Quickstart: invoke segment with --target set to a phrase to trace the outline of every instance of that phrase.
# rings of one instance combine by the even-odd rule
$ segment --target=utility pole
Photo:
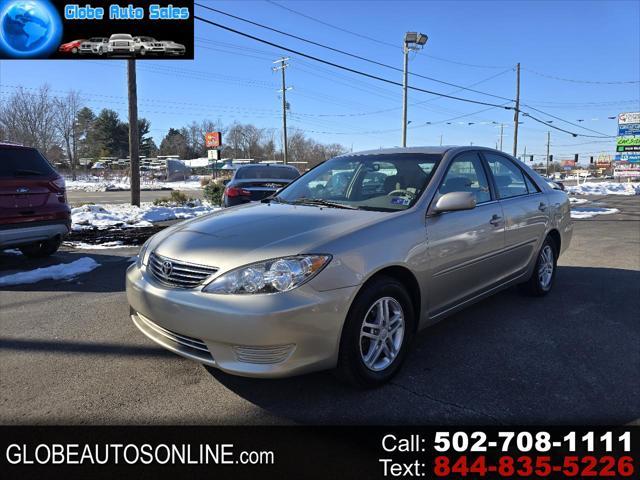
[[[283,163],[287,165],[288,159],[287,123],[286,122],[287,113],[286,90],[287,90],[286,83],[285,71],[288,66],[287,62],[289,58],[282,57],[282,58],[272,63],[280,64],[277,66],[272,68],[273,72],[281,70],[282,90],[282,129],[283,158]]]
[[[519,116],[520,94],[520,63],[518,63],[516,67],[516,75],[517,79],[516,90],[516,96],[514,118],[514,131],[513,152],[513,156],[517,157],[518,130],[519,122]]]
[[[135,59],[128,59],[127,62],[128,83],[129,135],[130,178],[131,200],[131,205],[140,206],[140,179],[139,156],[138,110],[137,109],[137,91],[136,68]]]
[[[500,151],[503,151],[503,132],[504,124],[501,123],[500,128],[500,145],[499,147]]]
[[[547,134],[547,143],[546,148],[547,146],[546,163],[546,175],[548,178],[549,174],[549,170],[550,154],[550,131],[548,131]]]
[[[440,146],[442,146],[443,142],[443,136],[441,133],[440,138]]]

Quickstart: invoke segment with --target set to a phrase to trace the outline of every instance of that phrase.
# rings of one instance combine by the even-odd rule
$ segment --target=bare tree
[[[6,140],[38,148],[41,152],[47,152],[56,142],[57,131],[55,127],[53,101],[48,85],[43,85],[35,93],[28,91],[22,87],[18,88],[0,108],[0,127]]]
[[[76,181],[77,147],[77,124],[78,114],[82,107],[81,100],[79,92],[70,90],[65,97],[56,97],[54,100],[54,105],[55,125],[64,143],[72,174],[72,179]]]

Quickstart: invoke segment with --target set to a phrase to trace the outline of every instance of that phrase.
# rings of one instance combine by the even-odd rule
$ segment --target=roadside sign
[[[618,124],[618,136],[620,137],[629,136],[640,135],[640,123],[631,123],[627,124]]]
[[[640,145],[620,145],[616,147],[616,151],[619,152],[640,152]]]
[[[621,137],[618,137],[616,143],[617,146],[640,146],[640,136],[625,136]]]
[[[620,125],[629,124],[640,123],[640,112],[628,112],[624,113],[620,113],[618,116],[618,124]]]
[[[216,148],[220,146],[221,146],[221,132],[207,132],[205,135],[205,146],[208,148]]]
[[[618,156],[620,161],[622,161],[632,163],[640,163],[640,152],[636,153],[622,153]]]
[[[209,161],[210,160],[219,160],[220,154],[219,150],[215,149],[209,149],[207,152]]]

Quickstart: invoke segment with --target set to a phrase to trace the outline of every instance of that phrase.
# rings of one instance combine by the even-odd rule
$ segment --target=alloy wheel
[[[404,339],[405,319],[402,307],[398,301],[391,297],[383,297],[374,302],[367,312],[361,325],[359,341],[361,358],[366,367],[373,371],[382,371],[392,364],[399,353]]]
[[[538,278],[540,285],[544,290],[548,290],[550,287],[553,275],[554,267],[554,255],[553,250],[550,245],[546,244],[542,250],[540,255],[540,259],[538,269]]]

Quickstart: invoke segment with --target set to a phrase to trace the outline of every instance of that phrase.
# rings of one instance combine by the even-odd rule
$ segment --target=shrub
[[[221,205],[222,201],[222,197],[224,190],[224,185],[217,183],[211,182],[205,186],[203,191],[204,197],[207,200],[213,205]]]
[[[166,197],[159,198],[154,200],[153,205],[166,205],[170,204],[175,205],[186,205],[191,204],[195,201],[192,197],[188,197],[187,195],[180,191],[171,191],[170,196]]]

